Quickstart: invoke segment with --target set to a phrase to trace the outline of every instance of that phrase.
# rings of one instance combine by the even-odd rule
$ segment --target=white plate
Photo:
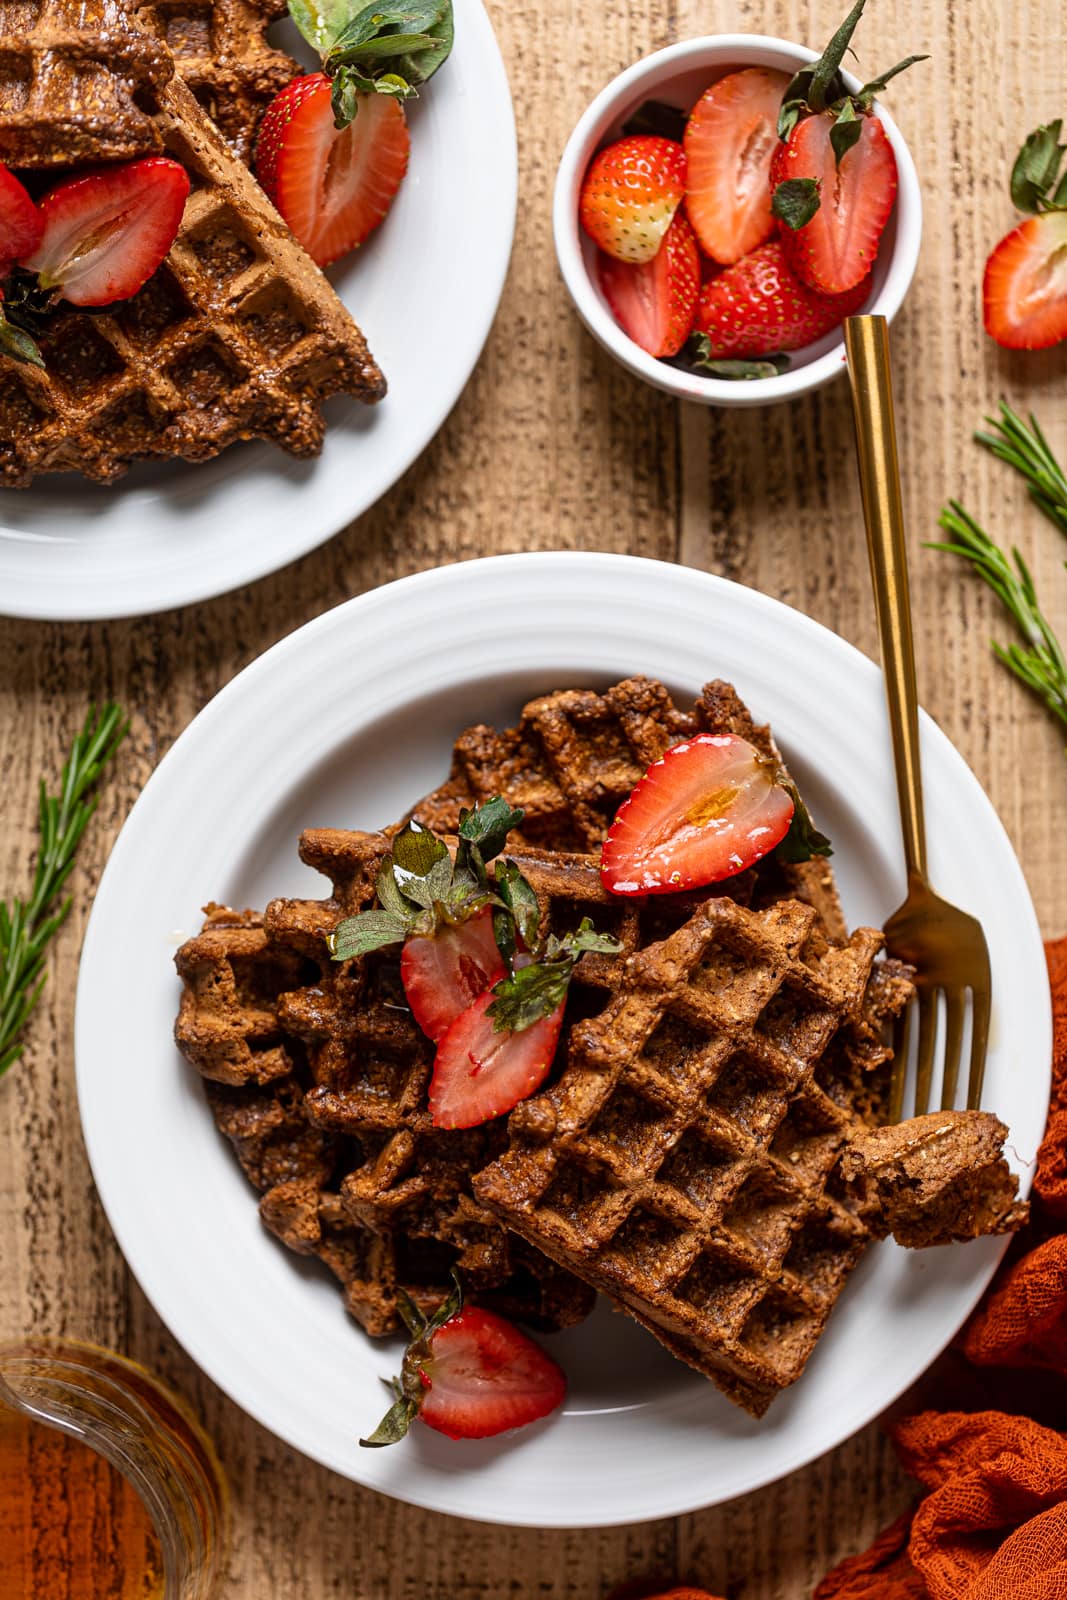
[[[299,463],[268,443],[234,446],[210,463],[138,464],[118,485],[106,489],[71,474],[43,477],[30,489],[0,495],[0,613],[41,619],[95,619],[150,613],[218,595],[267,574],[311,550],[369,508],[420,455],[452,409],[478,360],[500,301],[513,239],[517,186],[515,126],[506,72],[481,0],[454,0],[457,40],[450,60],[409,110],[413,138],[410,170],[386,221],[368,243],[329,274],[389,380],[389,394],[376,408],[342,397],[326,402],[327,434],[321,457]]]
[[[917,1254],[886,1246],[868,1252],[801,1381],[757,1424],[628,1321],[603,1309],[588,1324],[547,1341],[571,1376],[567,1407],[550,1420],[501,1440],[456,1445],[422,1427],[389,1451],[360,1451],[356,1438],[382,1411],[381,1378],[396,1368],[397,1345],[370,1342],[346,1316],[333,1280],[283,1248],[259,1225],[253,1193],[213,1125],[198,1081],[170,1043],[180,990],[170,962],[175,943],[197,930],[207,899],[261,907],[271,895],[324,893],[323,881],[297,861],[296,839],[304,825],[382,826],[445,776],[453,735],[474,721],[512,722],[524,699],[555,686],[608,683],[635,671],[653,674],[689,695],[717,674],[732,679],[757,716],[769,717],[815,814],[836,843],[835,864],[850,922],[880,922],[903,896],[900,849],[880,672],[850,646],[809,619],[754,591],[690,570],[621,556],[554,553],[493,558],[434,570],[362,596],[309,623],[252,664],[197,717],[163,761],[130,815],[103,877],[85,941],[77,1003],[77,1077],[85,1136],[102,1200],[134,1274],[176,1337],[233,1400],[298,1449],[352,1479],[429,1508],[485,1520],[553,1526],[595,1525],[667,1516],[743,1494],[817,1457],[884,1408],[929,1364],[971,1310],[1002,1252],[1001,1240]],[[940,891],[982,919],[990,942],[996,996],[985,1104],[1005,1118],[1026,1185],[1047,1109],[1052,1026],[1043,951],[1028,892],[1006,836],[981,788],[942,732],[922,719],[931,873]]]

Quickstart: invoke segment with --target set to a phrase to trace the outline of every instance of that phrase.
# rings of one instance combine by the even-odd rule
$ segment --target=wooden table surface
[[[157,760],[212,695],[266,647],[332,605],[402,574],[491,552],[573,548],[634,553],[718,572],[782,599],[877,654],[845,382],[768,412],[685,408],[626,377],[579,327],[557,277],[548,220],[552,177],[565,137],[589,99],[616,71],[650,50],[705,31],[758,31],[822,45],[839,19],[845,0],[666,0],[656,7],[629,0],[580,7],[563,0],[520,6],[489,0],[515,95],[521,163],[519,223],[510,278],[487,351],[450,419],[424,456],[374,510],[303,561],[245,590],[181,612],[105,625],[0,622],[0,880],[9,892],[29,887],[38,775],[55,773],[89,699],[116,698],[129,709],[133,728],[86,839],[72,884],[76,906],[55,947],[49,981],[24,1059],[0,1086],[0,1337],[32,1332],[83,1336],[134,1354],[190,1397],[217,1441],[234,1489],[237,1519],[226,1600],[458,1600],[507,1595],[513,1600],[594,1600],[626,1576],[647,1570],[691,1576],[737,1600],[800,1600],[829,1563],[860,1547],[909,1500],[909,1490],[877,1425],[783,1482],[712,1511],[628,1528],[570,1533],[488,1528],[393,1504],[297,1457],[223,1397],[174,1343],[131,1280],[96,1199],[79,1130],[73,1078],[72,1037],[77,958],[94,887],[119,828]],[[1063,541],[1028,508],[1013,475],[970,442],[971,429],[1001,395],[1036,410],[1062,457],[1067,455],[1067,348],[1022,357],[999,352],[980,332],[980,270],[990,246],[1013,221],[1005,180],[1018,143],[1034,124],[1067,112],[1059,0],[872,0],[859,32],[860,70],[882,68],[915,50],[932,58],[892,84],[891,105],[919,165],[926,219],[918,276],[893,333],[922,698],[987,788],[1019,852],[1046,935],[1065,932],[1064,737],[990,655],[988,637],[1007,632],[990,594],[956,563],[923,549],[946,497],[957,494],[991,531],[1026,552],[1054,623],[1067,634]]]

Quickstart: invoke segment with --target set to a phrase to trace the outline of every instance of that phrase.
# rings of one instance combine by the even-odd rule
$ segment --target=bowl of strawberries
[[[917,172],[901,133],[877,99],[893,76],[925,57],[913,56],[866,82],[840,69],[865,0],[859,0],[820,56],[805,46],[766,36],[732,34],[686,40],[646,57],[619,75],[592,102],[569,139],[557,174],[553,230],[561,273],[580,317],[594,337],[631,373],[680,398],[721,406],[762,404],[791,398],[822,386],[844,369],[843,320],[862,310],[892,318],[902,303],[916,268],[921,235],[921,201]]]

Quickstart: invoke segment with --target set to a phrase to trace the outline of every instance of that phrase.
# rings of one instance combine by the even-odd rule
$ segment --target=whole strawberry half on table
[[[1025,141],[1011,173],[1011,197],[1017,209],[1029,215],[999,242],[986,263],[983,285],[983,313],[986,332],[999,344],[1010,349],[1043,349],[1067,339],[1067,172],[1060,176],[1065,146],[1060,144],[1062,118],[1037,128]]]

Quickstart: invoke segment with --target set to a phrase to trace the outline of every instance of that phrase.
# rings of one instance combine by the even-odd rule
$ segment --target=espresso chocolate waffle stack
[[[267,27],[287,13],[286,0],[152,0],[136,9],[137,23],[169,47],[176,70],[235,153],[246,165],[251,166],[255,139],[262,116],[270,102],[303,68],[284,52],[267,43]]]
[[[601,1015],[574,1028],[559,1081],[511,1113],[509,1151],[474,1179],[475,1195],[515,1231],[614,1299],[676,1354],[709,1376],[730,1398],[758,1416],[800,1373],[869,1234],[857,1211],[836,1196],[829,1179],[857,1118],[819,1084],[830,1044],[863,1015],[881,934],[862,928],[842,947],[813,946],[814,910],[793,900],[757,912],[720,898],[706,903],[677,933],[630,958],[619,991]]]
[[[386,388],[361,333],[318,268],[291,235],[245,167],[225,143],[180,76],[158,86],[145,77],[118,127],[132,126],[134,109],[159,147],[184,166],[193,185],[179,233],[163,265],[133,298],[90,313],[60,302],[45,318],[38,338],[43,370],[0,355],[0,483],[23,488],[40,472],[75,470],[109,483],[139,457],[209,458],[236,441],[263,437],[301,458],[319,452],[324,433],[321,401],[342,391],[372,403]],[[51,119],[27,125],[19,84],[38,35],[51,43],[63,15],[72,55],[90,51],[99,71],[103,36],[87,24],[80,0],[49,0],[49,13],[31,12],[18,55],[12,46],[0,63],[0,150],[6,137],[20,139],[19,167],[49,167],[116,153],[97,141],[97,122],[86,110],[80,79],[54,72],[48,77]],[[117,24],[116,54],[121,65],[129,39],[170,70],[170,56],[157,39]],[[71,126],[77,131],[64,144],[55,128]],[[114,78],[113,95],[121,98],[123,79]]]
[[[767,861],[718,890],[620,900],[603,891],[593,846],[646,766],[674,740],[701,731],[738,733],[780,761],[767,730],[756,726],[729,685],[709,684],[690,712],[677,711],[660,685],[636,678],[603,693],[561,692],[528,705],[518,728],[499,735],[483,727],[460,736],[450,782],[413,810],[438,832],[456,828],[461,808],[498,793],[530,809],[508,852],[536,891],[544,933],[572,931],[585,916],[621,943],[618,955],[585,955],[575,969],[550,1086],[500,1119],[461,1133],[433,1127],[427,1100],[434,1052],[408,1011],[395,958],[384,951],[335,964],[328,937],[342,919],[374,906],[376,880],[393,835],[312,829],[301,837],[301,857],[330,880],[326,899],[273,901],[258,932],[274,961],[266,1006],[257,983],[196,982],[186,946],[178,961],[187,985],[178,1040],[201,1069],[229,1086],[209,1090],[217,1118],[259,1188],[264,1219],[291,1247],[321,1255],[345,1281],[348,1304],[371,1332],[393,1328],[399,1284],[428,1306],[441,1299],[449,1267],[456,1265],[474,1298],[541,1325],[558,1326],[582,1316],[599,1288],[755,1415],[799,1375],[852,1267],[880,1224],[868,1194],[842,1181],[842,1156],[878,1121],[890,1052],[885,1029],[914,995],[909,969],[878,957],[882,935],[865,928],[848,937],[827,863],[790,867]],[[228,1011],[248,1052],[216,1041],[217,1015]]]

